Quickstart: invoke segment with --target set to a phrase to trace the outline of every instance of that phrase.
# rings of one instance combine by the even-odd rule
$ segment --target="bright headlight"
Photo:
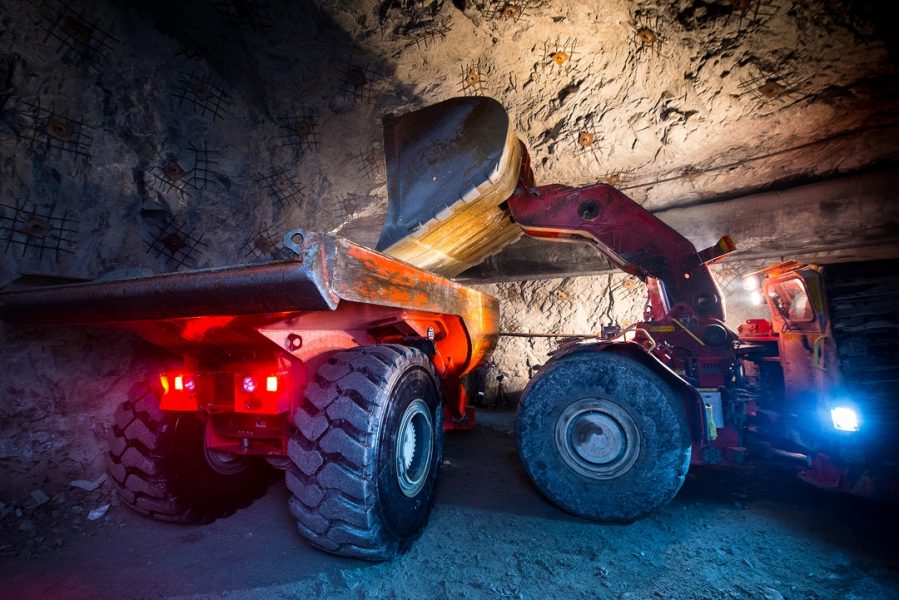
[[[857,413],[853,409],[846,407],[836,407],[830,410],[834,429],[841,431],[854,432],[859,430],[859,421]]]

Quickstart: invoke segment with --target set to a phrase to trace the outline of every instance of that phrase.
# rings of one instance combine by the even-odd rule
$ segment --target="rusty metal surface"
[[[474,366],[489,355],[495,347],[499,331],[499,304],[495,298],[344,239],[318,234],[301,233],[300,239],[285,244],[300,255],[310,252],[323,240],[327,245],[327,272],[330,292],[341,301],[357,304],[390,307],[406,312],[408,318],[414,319],[416,314],[426,313],[458,316],[465,328],[449,336],[457,366]]]
[[[334,299],[329,299],[320,268],[312,261],[289,260],[268,264],[167,274],[149,277],[61,286],[10,292],[0,294],[0,316],[5,321],[17,324],[92,324],[125,321],[200,316],[263,313],[296,310],[319,310],[333,307]]]
[[[525,148],[518,138],[503,107],[493,99],[481,97],[451,99],[401,116],[385,119],[384,125],[388,191],[388,210],[377,248],[385,254],[412,264],[422,269],[452,278],[522,237],[522,231],[512,220],[505,202],[517,187],[527,186],[532,177]]]
[[[0,293],[0,318],[14,324],[95,324],[186,317],[272,313],[288,311],[334,309],[338,300],[328,289],[326,262],[324,243],[319,242],[300,258],[259,265],[246,265],[79,284]]]
[[[494,298],[340,238],[318,233],[294,231],[288,245],[298,254],[298,258],[260,265],[246,265],[110,281],[103,281],[0,293],[0,319],[15,324],[135,324],[134,328],[145,328],[148,321],[217,316],[270,315],[270,320],[283,320],[293,313],[334,310],[342,302],[388,307],[403,311],[457,315],[464,321],[474,358],[493,350],[498,332],[499,308]]]

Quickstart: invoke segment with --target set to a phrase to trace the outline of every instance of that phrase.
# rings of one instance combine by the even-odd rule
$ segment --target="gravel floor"
[[[0,556],[0,597],[7,598],[295,598],[762,598],[770,600],[785,598],[895,598],[899,575],[895,552],[899,524],[894,507],[824,493],[801,484],[786,470],[757,466],[737,470],[695,469],[674,502],[650,517],[630,525],[597,524],[570,517],[544,500],[528,481],[519,464],[508,429],[509,415],[482,414],[482,424],[473,431],[449,434],[441,486],[430,524],[408,555],[391,563],[375,564],[333,557],[308,548],[297,534],[286,508],[287,492],[280,482],[258,503],[208,527],[181,527],[152,522],[115,505],[96,522],[69,506],[73,500],[48,502],[25,516],[7,515],[0,523],[5,555]]]

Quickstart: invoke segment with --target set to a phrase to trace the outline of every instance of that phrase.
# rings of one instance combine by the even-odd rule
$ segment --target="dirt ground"
[[[895,598],[899,575],[895,552],[899,521],[894,507],[824,493],[799,483],[788,470],[753,465],[739,470],[694,469],[676,500],[650,517],[630,525],[597,524],[571,517],[544,500],[530,483],[519,464],[510,432],[511,413],[480,413],[482,425],[469,432],[450,433],[437,503],[425,532],[407,555],[393,562],[378,564],[334,557],[309,548],[296,533],[286,508],[287,492],[283,484],[275,484],[263,499],[232,517],[207,526],[187,527],[152,522],[116,505],[95,522],[86,520],[88,503],[108,501],[108,484],[85,496],[65,495],[17,515],[9,512],[0,522],[0,577],[2,598],[193,598],[286,599],[316,597],[341,598],[657,598],[866,599]]]

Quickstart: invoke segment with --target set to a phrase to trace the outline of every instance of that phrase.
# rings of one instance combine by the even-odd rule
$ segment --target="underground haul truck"
[[[761,296],[771,308],[771,319],[749,321],[738,334],[725,326],[723,299],[706,265],[735,249],[728,237],[701,253],[685,238],[609,185],[535,187],[527,153],[498,102],[485,98],[457,98],[385,121],[389,205],[377,252],[332,235],[294,230],[283,239],[292,256],[275,262],[7,292],[0,294],[0,317],[15,325],[99,325],[133,332],[181,359],[133,387],[117,408],[109,439],[109,470],[124,505],[157,520],[192,524],[207,523],[259,498],[277,470],[284,471],[299,532],[315,547],[340,555],[380,560],[400,555],[421,532],[433,502],[445,430],[472,426],[463,377],[488,359],[500,334],[497,300],[447,279],[526,234],[551,241],[592,243],[622,269],[646,281],[649,295],[642,321],[623,330],[608,327],[602,339],[569,341],[556,350],[523,392],[515,429],[520,457],[535,485],[562,509],[589,519],[632,521],[668,502],[679,490],[690,464],[737,464],[754,455],[797,463],[805,479],[822,487],[875,496],[895,491],[897,404],[897,265],[880,263],[818,267],[785,262],[761,273]]]

